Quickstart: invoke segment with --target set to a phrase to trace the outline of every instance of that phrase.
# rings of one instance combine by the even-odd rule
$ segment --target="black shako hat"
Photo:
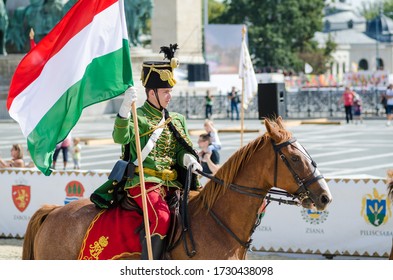
[[[164,59],[168,59],[170,61],[147,61],[143,62],[141,76],[141,80],[144,87],[153,89],[158,88],[172,88],[176,83],[173,73],[174,69],[178,67],[179,63],[178,59],[174,57],[175,53],[178,48],[178,44],[170,44],[170,47],[164,46],[161,47],[160,53],[164,53]]]

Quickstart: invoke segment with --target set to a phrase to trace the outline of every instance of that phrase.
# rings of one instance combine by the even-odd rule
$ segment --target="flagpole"
[[[149,221],[148,214],[146,194],[144,175],[143,164],[141,152],[141,148],[138,123],[137,116],[136,105],[134,101],[132,104],[132,112],[134,125],[136,144],[137,157],[138,159],[139,173],[141,193],[144,223],[145,227],[146,240],[148,256],[149,260],[153,259],[151,240]]]
[[[243,147],[244,129],[244,76],[243,74],[242,80],[242,84],[241,101],[241,135],[240,146]],[[246,30],[246,26],[244,25],[243,24],[242,33],[242,43],[241,47],[243,48],[243,43],[245,39]]]

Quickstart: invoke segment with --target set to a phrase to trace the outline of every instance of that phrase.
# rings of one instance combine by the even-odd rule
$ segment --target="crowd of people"
[[[363,119],[362,112],[363,102],[361,96],[348,86],[346,86],[344,91],[342,95],[341,101],[344,105],[345,111],[345,115],[346,123],[363,124]],[[385,126],[391,126],[393,117],[393,84],[389,84],[385,92],[381,93],[381,103],[385,110],[387,121]]]
[[[352,123],[359,124],[363,123],[362,112],[362,100],[359,94],[354,91],[348,86],[347,86],[344,91],[342,97],[342,101],[344,105],[346,122],[347,124]]]
[[[227,109],[227,118],[233,120],[239,120],[240,118],[240,113],[239,108],[241,101],[238,91],[235,86],[232,86],[231,90],[227,93],[227,101],[226,99],[225,105]],[[211,93],[209,89],[206,93],[205,100],[205,119],[213,119],[213,109],[214,97]]]
[[[57,145],[54,153],[53,158],[52,168],[55,169],[56,165],[56,161],[61,150],[62,151],[63,157],[63,169],[66,170],[67,164],[69,160],[68,157],[69,153],[71,153],[74,165],[72,169],[80,169],[81,165],[81,149],[80,138],[77,137],[73,138],[69,134],[66,139],[61,142]],[[0,155],[0,168],[35,168],[35,164],[30,157],[25,158],[24,153],[24,147],[20,144],[13,144],[11,147],[10,158],[2,158]]]

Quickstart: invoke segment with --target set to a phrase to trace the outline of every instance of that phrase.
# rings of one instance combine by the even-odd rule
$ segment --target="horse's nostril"
[[[326,195],[322,195],[321,200],[322,204],[326,205],[327,204],[331,202],[328,196]]]

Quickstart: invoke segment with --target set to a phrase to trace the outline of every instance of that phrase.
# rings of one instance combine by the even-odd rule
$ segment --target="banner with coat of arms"
[[[278,252],[291,252],[359,256],[387,257],[392,247],[393,230],[392,204],[387,195],[386,181],[382,179],[326,179],[333,197],[333,201],[326,210],[320,211],[285,205],[279,205],[273,202],[266,208],[261,224],[254,233],[252,246],[254,250]]]
[[[363,256],[387,257],[392,247],[393,229],[392,203],[387,196],[386,180],[380,179],[326,179],[333,197],[333,201],[325,211],[319,211],[272,202],[268,205],[264,204],[256,215],[261,219],[261,223],[256,229],[252,237],[253,241],[251,246],[253,250],[276,252],[290,252]],[[12,169],[12,170],[0,169],[0,236],[13,237],[23,237],[30,218],[43,204],[53,204],[64,205],[80,198],[87,197],[99,186],[107,180],[109,172],[71,171],[56,171],[50,176],[44,176],[40,171]]]
[[[64,205],[80,198],[88,198],[93,191],[107,180],[109,172],[73,171],[54,171],[51,176],[44,176],[40,171],[29,169],[0,169],[0,237],[23,237],[26,231],[27,225],[32,215],[44,204],[49,204]]]

